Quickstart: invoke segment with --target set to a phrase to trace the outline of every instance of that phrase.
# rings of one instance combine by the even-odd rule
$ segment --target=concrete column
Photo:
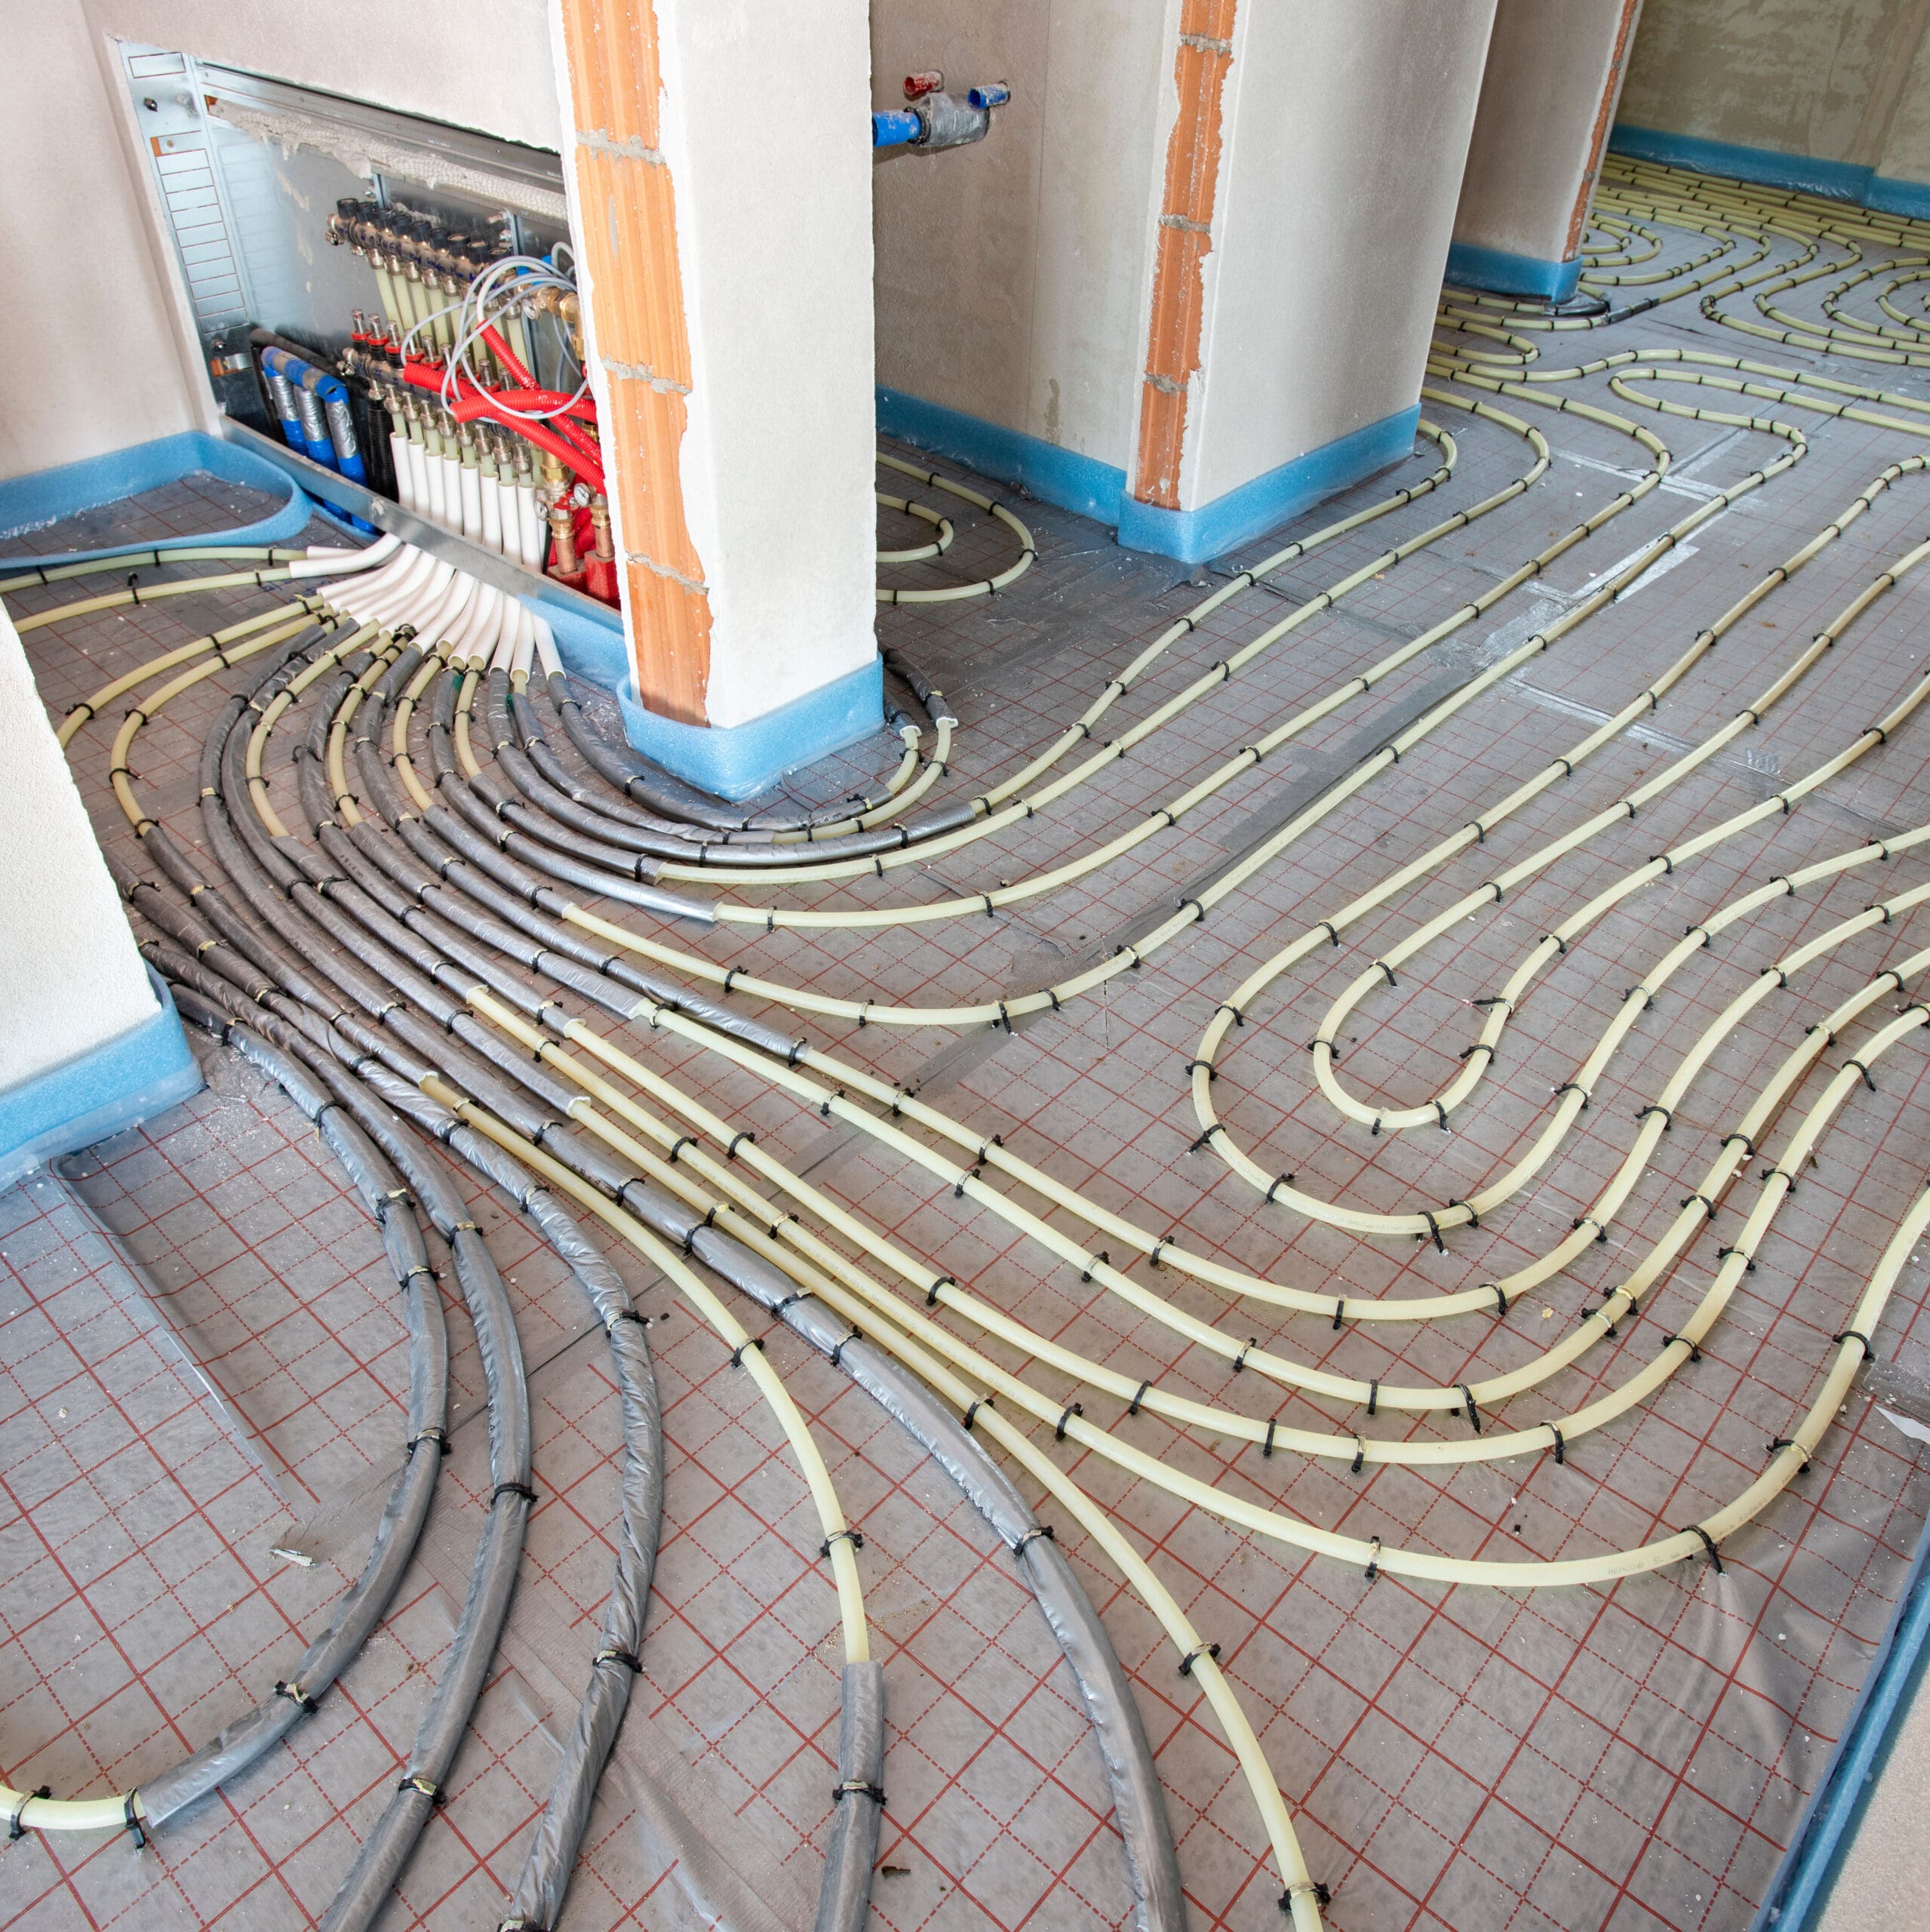
[[[1581,270],[1581,250],[1591,197],[1624,78],[1643,0],[1499,0],[1449,257],[1448,278],[1464,286],[1564,301],[1575,293]]]
[[[708,790],[737,798],[877,727],[882,691],[875,648],[868,54],[863,0],[801,0],[777,9],[736,0],[556,0],[553,11],[566,161],[595,392],[604,429],[632,677],[622,697],[627,728],[638,747]]]
[[[0,1189],[51,1158],[117,1133],[192,1095],[203,1083],[171,1005],[164,1006],[137,950],[84,807],[42,706],[12,621],[0,609]]]
[[[1173,19],[1143,328],[1136,438],[1119,540],[1193,561],[1225,552],[1409,453],[1433,315],[1495,0],[1388,0],[1368,10],[1348,0],[1183,0]]]

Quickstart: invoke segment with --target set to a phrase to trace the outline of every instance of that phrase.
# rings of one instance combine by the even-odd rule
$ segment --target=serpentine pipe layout
[[[1270,575],[1369,523],[1450,486],[1455,438],[1423,424],[1440,461],[1429,475],[1235,574],[1109,679],[1080,716],[978,795],[911,817],[954,757],[957,719],[914,666],[892,663],[924,728],[899,712],[896,769],[869,797],[828,814],[730,814],[601,737],[528,608],[404,546],[312,595],[210,635],[96,694],[63,728],[71,740],[104,705],[155,678],[115,736],[113,789],[159,881],[126,873],[149,956],[182,989],[183,1011],[269,1066],[301,1105],[326,1092],[407,1175],[404,1118],[504,1189],[525,1213],[585,1214],[662,1272],[702,1312],[782,1422],[823,1524],[847,1646],[837,1801],[819,1921],[825,1932],[861,1915],[883,1799],[882,1687],[865,1654],[857,1540],[758,1341],[696,1271],[700,1267],[804,1337],[887,1406],[964,1491],[1013,1552],[1077,1671],[1099,1732],[1142,1924],[1177,1925],[1179,1880],[1142,1733],[1102,1632],[1045,1534],[986,1450],[1011,1460],[1055,1500],[1152,1611],[1211,1705],[1253,1796],[1299,1932],[1320,1922],[1292,1823],[1217,1647],[1194,1628],[1154,1568],[1035,1438],[1047,1427],[1123,1474],[1290,1549],[1427,1580],[1535,1588],[1600,1583],[1706,1554],[1754,1518],[1808,1463],[1873,1339],[1912,1244],[1930,1224],[1929,1191],[1895,1229],[1790,1434],[1741,1491],[1693,1523],[1626,1549],[1492,1561],[1332,1532],[1189,1475],[1129,1440],[1142,1407],[1206,1437],[1337,1462],[1449,1466],[1567,1446],[1701,1359],[1802,1164],[1890,1054],[1913,1050],[1930,1009],[1907,997],[1930,948],[1910,951],[1858,987],[1796,1044],[1734,1116],[1697,1191],[1578,1328],[1498,1376],[1424,1386],[1367,1384],[1183,1310],[1158,1284],[1165,1274],[1331,1325],[1505,1320],[1526,1291],[1569,1269],[1616,1220],[1718,1044],[1810,968],[1930,900],[1930,885],[1904,884],[1764,968],[1676,1059],[1633,1146],[1572,1232],[1508,1275],[1429,1300],[1346,1296],[1240,1269],[1065,1185],[1013,1147],[782,1023],[785,1012],[862,1026],[1010,1026],[1016,1017],[1059,1009],[1185,940],[1451,718],[1515,669],[1572,639],[1695,531],[1748,492],[1772,487],[1804,458],[1808,440],[1792,417],[1845,417],[1917,440],[1930,432],[1930,404],[1816,373],[1684,348],[1631,349],[1564,369],[1543,367],[1539,344],[1689,296],[1713,319],[1759,338],[1877,364],[1930,361],[1930,332],[1895,299],[1922,278],[1922,229],[1901,220],[1610,160],[1582,298],[1561,309],[1449,291],[1427,399],[1519,440],[1529,460],[1501,488],[1345,572],[1102,743],[1096,727]],[[1634,418],[1580,399],[1572,385],[1603,374],[1621,401],[1658,417],[1695,419],[1767,440],[1774,452],[1651,540],[1523,643],[1492,663],[1458,666],[1455,688],[1141,939],[1037,992],[942,1006],[806,989],[696,952],[681,935],[693,928],[878,932],[936,920],[983,918],[1135,858],[1211,798],[1236,792],[1275,750],[1356,704],[1640,502],[1666,479],[1664,439]],[[1323,1220],[1356,1239],[1442,1243],[1504,1208],[1580,1131],[1591,1091],[1646,1010],[1698,952],[1781,900],[1866,867],[1904,862],[1930,840],[1929,824],[1746,886],[1648,964],[1523,1145],[1468,1198],[1372,1211],[1326,1200],[1240,1146],[1215,1086],[1301,964],[1345,943],[1369,915],[1407,897],[1698,675],[1707,655],[1895,492],[1914,488],[1925,458],[1887,464],[1809,542],[1687,639],[1676,660],[1607,721],[1500,797],[1461,832],[1397,864],[1348,902],[1295,917],[1293,936],[1218,1004],[1176,1092],[1191,1091],[1200,1142],[1288,1221]],[[936,900],[825,902],[936,862],[1055,811],[1375,576],[1516,500],[1544,473],[1549,445],[1520,405],[1626,436],[1641,454],[1627,485],[1518,570],[1278,719],[1262,719],[1209,774],[1122,829],[996,884]],[[1774,799],[1699,827],[1622,873],[1528,949],[1483,1017],[1464,1063],[1431,1097],[1391,1103],[1341,1075],[1340,1027],[1400,991],[1401,969],[1673,791],[1747,733],[1761,728],[1928,555],[1915,540],[1769,675],[1750,703],[1623,798],[1546,836],[1382,950],[1329,1007],[1308,1055],[1309,1087],[1367,1143],[1445,1125],[1477,1101],[1523,1005],[1609,911],[1797,808],[1909,728],[1928,685],[1921,678]],[[891,1161],[1228,1366],[1230,1392],[1269,1385],[1363,1409],[1460,1418],[1454,1435],[1330,1432],[1140,1381],[1035,1332],[760,1147],[740,1117],[652,1063],[653,1036],[863,1136]],[[1617,1340],[1692,1251],[1753,1155],[1772,1161],[1689,1316],[1658,1355],[1581,1409],[1498,1426],[1498,1412]],[[208,742],[201,854],[190,854],[142,811],[127,755],[166,703],[204,678],[272,651],[269,675],[229,706]],[[601,1657],[509,1924],[550,1923],[598,1768],[621,1719],[598,1699]],[[429,1798],[398,1793],[396,1835],[364,1854],[333,1923],[366,1923]],[[466,1718],[472,1652],[459,1645],[419,1740],[422,1783],[434,1787]],[[500,1620],[490,1581],[528,1504],[481,1551],[464,1628],[481,1647]],[[573,1222],[560,1243],[613,1338],[608,1281]],[[296,827],[271,754],[278,728],[309,706],[294,751]],[[513,1373],[492,1391],[507,1468],[520,1467]],[[646,1589],[653,1506],[626,1516],[633,1581]],[[1821,324],[1793,313],[1790,290],[1829,280]],[[1799,1095],[1849,1032],[1870,1029],[1806,1103]],[[1769,402],[1776,414],[1676,399],[1683,387]],[[185,592],[238,577],[131,583],[115,598]],[[0,1793],[28,1824],[60,1823],[57,1802]],[[1092,1249],[1102,1236],[1155,1271],[1149,1280]],[[937,534],[899,561],[944,552],[951,527],[914,509]],[[514,1354],[505,1310],[484,1306],[483,1326]],[[1871,324],[1846,306],[1885,275]],[[1109,1422],[1064,1395],[1067,1384],[1120,1412]],[[991,499],[910,471],[998,517]]]

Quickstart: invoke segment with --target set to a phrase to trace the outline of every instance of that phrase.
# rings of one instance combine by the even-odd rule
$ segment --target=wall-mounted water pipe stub
[[[982,140],[989,131],[992,111],[1011,100],[1010,85],[1003,82],[975,84],[963,96],[944,91],[941,72],[933,70],[907,75],[905,84],[909,109],[874,112],[872,116],[873,148],[907,146],[927,149],[954,148]]]

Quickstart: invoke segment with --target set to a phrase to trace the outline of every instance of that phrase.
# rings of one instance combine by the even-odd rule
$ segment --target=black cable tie
[[[831,1546],[837,1542],[844,1541],[848,1543],[854,1552],[865,1547],[865,1539],[861,1531],[848,1528],[831,1533],[820,1546],[820,1557],[828,1561],[831,1553]]]
[[[1719,1262],[1732,1255],[1741,1255],[1745,1260],[1745,1272],[1755,1272],[1756,1263],[1753,1257],[1750,1256],[1739,1245],[1734,1244],[1719,1249],[1717,1258]]]
[[[1689,1346],[1691,1351],[1690,1359],[1692,1363],[1699,1363],[1702,1358],[1699,1346],[1687,1336],[1678,1334],[1671,1334],[1663,1337],[1661,1346],[1665,1347],[1673,1343],[1680,1342]]]
[[[833,1367],[841,1367],[841,1358],[844,1349],[852,1341],[863,1340],[862,1331],[854,1326],[829,1352],[828,1358]]]
[[[926,1295],[926,1306],[929,1309],[937,1306],[939,1288],[946,1284],[957,1286],[957,1278],[948,1275],[942,1275],[936,1278],[928,1288]]]
[[[747,1352],[753,1347],[763,1352],[764,1346],[762,1337],[751,1337],[732,1350],[730,1358],[730,1365],[734,1368],[743,1367],[743,1359]]]
[[[1371,1583],[1376,1580],[1378,1573],[1378,1556],[1381,1546],[1381,1539],[1377,1536],[1370,1539],[1372,1552],[1365,1571],[1366,1580]]]
[[[1216,1069],[1211,1062],[1195,1058],[1185,1063],[1184,1070],[1191,1076],[1193,1072],[1203,1068],[1206,1071],[1209,1081],[1217,1078]]]
[[[995,1398],[989,1393],[982,1396],[976,1398],[970,1404],[963,1414],[962,1425],[966,1432],[970,1433],[973,1429],[976,1414],[980,1407],[991,1404]]]
[[[1772,1166],[1763,1170],[1759,1175],[1759,1180],[1766,1182],[1771,1178],[1779,1177],[1785,1181],[1787,1192],[1792,1193],[1796,1189],[1796,1177],[1778,1167]]]
[[[407,1440],[405,1444],[405,1460],[412,1459],[417,1448],[425,1443],[434,1444],[440,1457],[446,1457],[450,1450],[447,1432],[435,1429],[427,1429]]]
[[[1878,737],[1880,743],[1887,746],[1887,731],[1882,725],[1873,724],[1866,728],[1861,735],[1867,736],[1873,733]]]
[[[1842,1063],[1845,1069],[1853,1067],[1856,1069],[1867,1088],[1873,1092],[1877,1091],[1867,1066],[1860,1059],[1849,1058]]]
[[[1356,1451],[1351,1465],[1351,1473],[1357,1475],[1362,1472],[1364,1459],[1364,1439],[1357,1432],[1355,1435]]]
[[[808,1041],[801,1038],[792,1044],[786,1056],[786,1065],[794,1069],[804,1053],[810,1049]]]
[[[1395,987],[1398,983],[1392,969],[1384,961],[1377,959],[1371,962],[1372,966],[1382,973],[1389,987]]]
[[[1277,1417],[1269,1419],[1262,1449],[1263,1460],[1270,1460],[1274,1454],[1274,1447],[1277,1420]]]
[[[1680,1208],[1686,1210],[1692,1202],[1700,1201],[1704,1208],[1707,1219],[1712,1221],[1715,1217],[1716,1211],[1716,1204],[1704,1194],[1698,1190],[1682,1198],[1679,1204]]]
[[[22,1797],[9,1826],[8,1837],[10,1841],[17,1841],[26,1835],[26,1829],[21,1821],[26,1803],[35,1798],[47,1801],[51,1799],[52,1793],[51,1786],[44,1785]]]
[[[1068,1405],[1060,1416],[1055,1429],[1055,1441],[1063,1442],[1065,1438],[1067,1426],[1074,1416],[1083,1416],[1083,1404],[1074,1402]]]
[[[1127,1414],[1129,1417],[1136,1417],[1139,1412],[1142,1401],[1151,1386],[1151,1380],[1142,1380],[1129,1405]]]
[[[410,1776],[400,1780],[396,1788],[398,1792],[412,1790],[428,1798],[433,1807],[441,1807],[446,1801],[443,1787],[428,1779],[419,1776]]]
[[[1474,1434],[1481,1434],[1482,1425],[1478,1408],[1469,1385],[1464,1383],[1457,1386],[1464,1398],[1468,1417]]]
[[[1673,1115],[1671,1109],[1658,1103],[1651,1103],[1638,1111],[1635,1117],[1640,1123],[1652,1114],[1661,1114],[1664,1121],[1664,1131],[1667,1132],[1672,1130]]]
[[[1747,1158],[1755,1158],[1759,1151],[1751,1136],[1739,1132],[1735,1132],[1725,1137],[1723,1144],[1726,1146],[1731,1141],[1740,1142],[1744,1148]]]
[[[1572,1091],[1582,1094],[1582,1109],[1586,1111],[1591,1097],[1589,1091],[1575,1081],[1569,1081],[1554,1090],[1554,1096],[1558,1100],[1563,1094]]]
[[[1316,929],[1324,929],[1328,934],[1332,945],[1337,949],[1340,946],[1341,943],[1338,932],[1333,923],[1329,921],[1320,921]]]
[[[1111,1265],[1109,1251],[1101,1251],[1095,1257],[1089,1258],[1086,1267],[1082,1271],[1081,1279],[1082,1284],[1089,1284],[1093,1278],[1093,1269],[1099,1264]]]
[[[1225,1131],[1223,1124],[1216,1121],[1191,1144],[1188,1152],[1197,1152],[1207,1146],[1215,1134]]]
[[[1378,1378],[1370,1380],[1369,1389],[1369,1396],[1367,1412],[1369,1417],[1374,1417],[1377,1412],[1378,1397],[1380,1384]]]
[[[1554,1438],[1555,1460],[1558,1465],[1565,1464],[1565,1440],[1562,1429],[1559,1425],[1551,1422],[1545,1425],[1550,1428]]]
[[[674,1165],[678,1160],[681,1150],[685,1145],[699,1145],[698,1137],[686,1134],[678,1137],[673,1143],[666,1156],[668,1163]]]
[[[1861,1344],[1864,1352],[1863,1359],[1867,1361],[1876,1358],[1875,1352],[1867,1337],[1861,1331],[1852,1329],[1847,1329],[1831,1337],[1833,1344],[1839,1345],[1847,1340],[1855,1340]]]
[[[1719,1555],[1715,1541],[1707,1531],[1700,1524],[1692,1524],[1677,1533],[1693,1533],[1700,1539],[1704,1546],[1710,1560],[1719,1576],[1726,1574]]]
[[[1438,1251],[1445,1254],[1445,1246],[1436,1215],[1431,1211],[1420,1211],[1421,1217],[1428,1223],[1428,1234],[1416,1237],[1424,1241],[1431,1238]]]
[[[1311,1893],[1323,1911],[1330,1906],[1332,1901],[1331,1888],[1323,1882],[1314,1881],[1308,1885],[1294,1887],[1280,1894],[1277,1908],[1283,1913],[1290,1916],[1292,1911],[1292,1901],[1297,1893],[1305,1891]]]
[[[1190,1677],[1196,1663],[1203,1658],[1210,1658],[1216,1663],[1222,1651],[1220,1644],[1214,1642],[1200,1645],[1188,1652],[1182,1660],[1179,1666],[1179,1674],[1183,1677]]]
[[[123,1814],[124,1829],[132,1836],[137,1850],[147,1849],[149,1840],[137,1811],[135,1792],[131,1791],[124,1799]]]
[[[1463,1050],[1458,1057],[1464,1061],[1477,1052],[1484,1052],[1489,1055],[1491,1063],[1495,1054],[1495,1049],[1490,1043],[1478,1042]]]
[[[1337,1299],[1332,1324],[1332,1331],[1338,1332],[1341,1328],[1345,1314],[1346,1303],[1345,1296]]]
[[[592,1669],[607,1663],[619,1663],[633,1675],[641,1675],[642,1667],[640,1660],[635,1653],[613,1647],[608,1647],[598,1650],[592,1657]]]
[[[988,920],[995,918],[995,909],[989,894],[982,893],[980,896],[983,903],[986,915]]]
[[[492,1492],[489,1507],[493,1509],[497,1502],[506,1495],[519,1497],[533,1505],[537,1501],[536,1493],[533,1487],[525,1484],[513,1482],[498,1484]]]
[[[1431,1103],[1434,1106],[1437,1114],[1439,1126],[1443,1132],[1448,1131],[1448,1111],[1444,1103],[1437,1100]]]
[[[1056,1541],[1056,1531],[1052,1525],[1035,1523],[1022,1533],[1010,1546],[1014,1555],[1021,1555],[1029,1543],[1040,1538]]]
[[[1231,1372],[1237,1374],[1243,1371],[1247,1355],[1252,1348],[1257,1345],[1257,1337],[1249,1337],[1233,1359]]]
[[[1196,897],[1182,899],[1178,902],[1179,907],[1183,908],[1190,904],[1195,907],[1197,915],[1195,923],[1204,922],[1206,916],[1205,908]]]
[[[1286,1172],[1276,1177],[1268,1186],[1265,1198],[1266,1202],[1270,1204],[1274,1201],[1277,1191],[1283,1186],[1290,1186],[1297,1177],[1294,1172]]]
[[[1700,932],[1702,936],[1700,943],[1701,949],[1707,949],[1711,945],[1711,937],[1706,926],[1698,924],[1688,926],[1685,929],[1685,936],[1694,933]]]
[[[1768,1446],[1768,1454],[1772,1458],[1785,1448],[1795,1446],[1800,1450],[1802,1446],[1795,1438],[1778,1437],[1772,1439]],[[1799,1474],[1808,1474],[1812,1466],[1811,1458],[1806,1451],[1802,1452],[1802,1460]]]
[[[1232,1014],[1237,1027],[1243,1028],[1246,1023],[1243,1012],[1237,1006],[1229,1002],[1220,1002],[1215,1006],[1215,1011],[1225,1011]]]
[[[755,1141],[757,1136],[754,1131],[742,1131],[736,1134],[730,1140],[727,1149],[727,1159],[735,1161],[739,1145],[745,1141]]]
[[[298,1683],[278,1681],[274,1687],[275,1694],[296,1703],[305,1714],[314,1714],[319,1708],[318,1700],[303,1690]]]

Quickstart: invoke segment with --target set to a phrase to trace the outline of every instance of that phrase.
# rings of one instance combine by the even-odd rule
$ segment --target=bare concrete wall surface
[[[1417,398],[1494,16],[1495,0],[1390,0],[1366,11],[1347,0],[1292,0],[1291,5],[1243,5],[1238,11],[1227,90],[1212,248],[1205,266],[1203,346],[1180,477],[1180,507],[1197,508],[1302,454],[1413,405]]]
[[[45,715],[11,620],[0,609],[0,1091],[6,1091],[118,1038],[153,1017],[158,1009],[78,790]]]
[[[1643,0],[1569,0],[1557,8],[1542,0],[1498,0],[1455,223],[1455,241],[1545,261],[1570,260],[1578,246],[1578,211],[1584,207],[1598,170],[1603,140],[1619,98]]]
[[[1930,1925],[1930,1838],[1926,1838],[1923,1821],[1930,1816],[1930,1701],[1919,1690],[1897,1724],[1889,1755],[1818,1920],[1818,1932],[1875,1932],[1877,1928]]]
[[[748,721],[874,660],[876,601],[872,260],[866,26],[865,0],[791,0],[773,12],[754,0],[656,0],[663,63],[662,152],[676,182],[676,229],[692,380],[678,472],[691,538],[708,581],[713,614],[705,718],[719,727]],[[799,107],[779,136],[747,139],[741,117],[749,103],[786,100]]]
[[[145,238],[146,212],[128,167],[115,103],[107,93],[88,26],[75,0],[48,0],[48,5],[8,8],[0,88],[0,241],[32,295],[13,303],[8,354],[0,358],[0,475],[17,476],[172,433],[195,422],[189,390],[154,260]]]
[[[1636,126],[1861,165],[1873,165],[1881,152],[1889,82],[1909,63],[1923,25],[1921,0],[1646,0],[1619,115]]]
[[[903,75],[936,66],[957,88],[982,78],[1009,80],[1015,95],[982,144],[933,155],[890,151],[874,165],[878,381],[1121,468],[1128,464],[1136,415],[1149,207],[1160,143],[1160,81],[1169,65],[1171,26],[1158,0],[981,0],[966,8],[940,0],[875,0],[871,12],[874,105],[902,106]]]
[[[1876,165],[1877,174],[1889,179],[1930,183],[1930,32],[1920,33],[1913,57],[1904,71],[1894,109]]]

